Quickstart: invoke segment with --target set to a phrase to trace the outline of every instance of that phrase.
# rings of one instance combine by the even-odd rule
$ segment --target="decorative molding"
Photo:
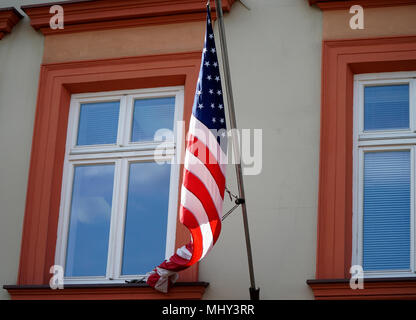
[[[352,241],[352,202],[353,120],[353,74],[404,71],[416,71],[416,36],[407,37],[377,38],[371,39],[323,41],[322,66],[321,128],[318,210],[317,251],[316,279],[344,279],[349,277],[349,269],[351,265]]]
[[[11,32],[13,28],[23,17],[15,8],[0,8],[0,40],[7,34]]]
[[[350,280],[348,279],[311,280],[307,280],[307,283],[313,291],[316,300],[376,300],[407,299],[416,300],[416,277],[414,278],[382,278],[364,279],[364,289],[351,289],[349,284]]]
[[[96,30],[101,30],[159,24],[165,24],[205,20],[206,16],[206,0],[120,0],[116,1],[110,0],[80,0],[78,1],[71,1],[22,6],[21,9],[29,16],[33,28],[41,31],[44,35],[68,33]],[[49,12],[50,7],[57,4],[61,5],[64,9],[64,29],[58,29],[54,30],[49,27],[49,23],[52,16]],[[235,0],[223,0],[223,7],[224,12],[229,12]],[[215,19],[215,5],[212,1],[213,18]]]
[[[209,283],[203,282],[197,282],[183,283],[179,282],[174,285],[167,294],[158,292],[152,288],[145,284],[119,284],[97,285],[67,285],[62,289],[53,290],[47,285],[28,286],[6,285],[2,287],[7,290],[10,295],[12,300],[144,300],[155,299],[159,300],[172,299],[201,299]]]
[[[309,5],[315,5],[322,10],[339,10],[348,9],[354,5],[360,5],[366,8],[386,7],[393,6],[412,5],[416,5],[416,0],[309,0]]]
[[[88,61],[47,64],[41,67],[28,182],[18,278],[17,285],[44,285],[49,283],[50,276],[49,267],[54,264],[62,180],[62,174],[65,151],[68,116],[71,94],[93,92],[122,90],[181,85],[185,87],[184,108],[185,132],[188,130],[190,117],[201,60],[201,52],[181,53]],[[176,248],[188,242],[190,237],[189,231],[177,221],[176,238]],[[194,266],[180,273],[180,281],[198,281],[198,267]],[[183,177],[183,165],[179,176]]]

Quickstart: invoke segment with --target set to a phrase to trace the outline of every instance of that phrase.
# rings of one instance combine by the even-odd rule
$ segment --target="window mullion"
[[[73,185],[74,173],[74,166],[70,161],[65,160],[64,169],[64,174],[60,210],[62,213],[59,218],[58,231],[56,250],[55,263],[62,266],[65,271],[66,267],[66,258],[67,244],[69,228],[70,212],[71,206]]]
[[[116,235],[114,239],[114,252],[113,263],[114,265],[113,270],[115,279],[120,278],[121,272],[123,251],[124,233],[125,221],[126,203],[127,197],[128,181],[129,163],[127,159],[120,159],[120,173],[119,177],[120,185],[118,190],[119,192],[119,199],[116,209]]]
[[[134,101],[133,95],[127,95],[125,101],[126,106],[125,111],[125,119],[123,131],[123,145],[127,147],[130,143],[131,132],[132,128]]]
[[[121,185],[121,164],[122,160],[116,160],[115,163],[114,180],[113,191],[113,195],[111,215],[110,231],[108,251],[107,270],[106,275],[107,279],[116,279],[117,276],[115,271],[115,267],[114,258],[116,254],[116,242],[118,230],[118,209],[120,201],[120,192],[119,192]]]
[[[364,93],[363,86],[359,81],[355,81],[354,86],[354,100],[353,123],[353,179],[353,222],[352,265],[362,265],[362,217],[363,219],[362,210],[362,183],[363,179],[362,170],[363,172],[362,163],[362,150],[359,145],[359,138],[360,134],[363,130],[364,109],[363,104],[364,104],[363,93]]]
[[[69,116],[68,130],[67,147],[67,152],[71,152],[69,151],[76,146],[77,140],[77,133],[78,129],[80,112],[81,104],[79,100],[75,99],[71,101],[71,104]]]
[[[359,137],[364,131],[364,85],[360,82],[359,81],[356,88],[359,90],[358,95],[358,120],[358,130],[357,137]]]
[[[363,195],[364,183],[364,153],[363,149],[358,149],[358,168],[359,172],[358,185],[358,217],[357,221],[358,225],[357,239],[357,263],[362,266],[363,264],[363,217],[364,219],[363,211],[364,199]]]
[[[126,123],[127,119],[126,120],[127,112],[127,97],[123,95],[120,99],[120,111],[119,120],[118,133],[118,137],[117,142],[118,146],[125,146],[126,144],[126,140],[125,142],[126,137],[125,132]]]

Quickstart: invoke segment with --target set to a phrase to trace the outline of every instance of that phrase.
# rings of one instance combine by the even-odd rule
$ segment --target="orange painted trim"
[[[7,34],[11,32],[13,28],[23,17],[15,8],[0,8],[0,40]]]
[[[416,5],[416,0],[309,0],[309,5],[315,5],[322,10],[344,10],[342,9],[348,10],[354,5],[360,5],[365,8],[389,7],[392,6],[412,5]]]
[[[416,71],[416,36],[410,37],[380,38],[375,39],[323,41],[322,76],[320,163],[318,212],[317,252],[316,279],[344,279],[350,277],[349,270],[351,263],[352,241],[352,198],[353,104],[353,74],[383,72],[406,71]]]
[[[147,300],[186,299],[201,300],[208,283],[180,283],[173,286],[167,294],[158,292],[148,286],[131,284],[119,285],[90,285],[81,286],[69,285],[62,289],[53,290],[46,286],[4,286],[10,295],[12,300]]]
[[[308,280],[307,283],[313,291],[316,300],[387,300],[385,299],[392,300],[416,300],[416,278],[380,278],[378,279],[366,279],[363,284],[365,288],[352,290],[350,287],[348,279],[337,279],[324,281],[316,280]]]
[[[49,269],[54,263],[63,168],[69,107],[71,94],[78,93],[120,90],[183,85],[185,89],[184,116],[187,132],[199,72],[201,52],[184,53],[91,61],[75,62],[42,65],[41,69],[37,102],[26,202],[18,280],[17,285],[34,285],[49,284]],[[176,245],[181,246],[189,241],[189,232],[183,225],[177,222]],[[180,273],[180,281],[198,281],[198,268],[195,266]]]
[[[69,33],[96,30],[100,30],[140,26],[147,25],[175,23],[206,20],[206,0],[120,0],[116,1],[110,0],[96,0],[94,1],[73,1],[60,3],[64,10],[64,29],[60,29],[54,30],[49,27],[49,23],[52,16],[49,12],[50,7],[58,3],[49,3],[38,5],[34,5],[22,6],[21,9],[30,17],[32,27],[41,31],[44,35]],[[224,12],[229,12],[235,0],[223,0],[223,7]],[[215,5],[213,2],[212,6],[213,14],[213,18],[215,18]]]

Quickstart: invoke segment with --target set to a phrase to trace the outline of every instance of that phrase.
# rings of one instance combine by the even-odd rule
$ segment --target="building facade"
[[[240,210],[225,219],[219,241],[203,261],[180,275],[179,282],[167,296],[142,285],[128,285],[124,283],[190,239],[188,233],[177,218],[182,165],[152,166],[151,158],[157,145],[150,140],[158,128],[170,128],[179,139],[170,140],[164,160],[182,157],[183,133],[188,128],[204,43],[206,0],[118,0],[66,1],[2,0],[0,11],[0,261],[1,299],[156,299],[167,298],[248,299],[249,281],[243,227]],[[370,0],[352,1],[320,0],[244,0],[250,11],[238,1],[223,0],[229,54],[238,128],[263,130],[261,144],[253,148],[261,153],[261,161],[243,163],[255,275],[262,299],[397,298],[416,297],[414,209],[416,61],[416,0]],[[51,266],[62,265],[66,280],[64,290],[50,288]],[[350,267],[361,266],[365,272],[364,289],[350,288]],[[51,29],[52,5],[60,5],[64,11],[64,29]],[[237,190],[234,167],[227,165],[227,186],[232,192]],[[155,256],[143,255],[150,242]],[[226,196],[224,212],[234,205]],[[174,124],[183,119],[185,130]]]

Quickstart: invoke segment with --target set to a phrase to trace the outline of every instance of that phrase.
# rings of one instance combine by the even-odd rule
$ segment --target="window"
[[[416,73],[399,72],[395,73],[365,74],[355,76],[354,93],[354,187],[353,244],[352,265],[362,265],[366,277],[415,276],[415,271],[415,210],[414,201],[415,197],[416,105]]]
[[[183,118],[183,96],[184,92],[182,87],[163,88],[100,93],[96,94],[76,94],[71,97],[63,178],[57,244],[55,258],[55,263],[64,267],[65,283],[83,283],[122,282],[145,274],[174,252],[179,176],[179,161],[175,161],[177,150],[181,150],[181,130],[177,127],[179,120]],[[163,142],[163,152],[156,152],[160,143]]]

